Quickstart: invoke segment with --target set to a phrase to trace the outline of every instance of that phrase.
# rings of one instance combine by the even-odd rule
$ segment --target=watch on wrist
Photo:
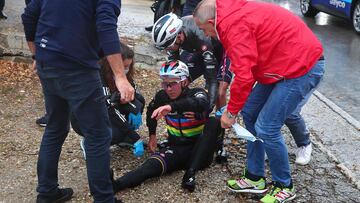
[[[235,114],[233,114],[227,111],[226,114],[229,119],[233,119],[236,118],[237,115]]]

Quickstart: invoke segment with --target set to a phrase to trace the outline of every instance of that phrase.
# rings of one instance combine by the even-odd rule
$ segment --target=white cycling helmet
[[[160,77],[162,80],[167,78],[171,78],[175,79],[184,80],[189,77],[189,72],[188,68],[186,64],[178,60],[176,61],[171,61],[163,63],[161,68],[160,69]]]
[[[182,27],[183,23],[183,22],[177,15],[173,13],[170,13],[165,15],[156,21],[153,27],[152,32],[152,38],[155,45],[158,49],[164,49],[174,44],[176,40],[177,35],[180,31]]]

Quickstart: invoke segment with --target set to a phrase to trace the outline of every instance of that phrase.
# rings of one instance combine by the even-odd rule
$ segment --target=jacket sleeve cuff
[[[34,32],[26,32],[25,35],[26,41],[30,42],[34,42],[35,40],[35,36]]]
[[[237,115],[239,112],[240,111],[236,109],[238,108],[235,108],[228,104],[227,108],[227,112],[231,113],[233,115]]]
[[[112,55],[113,54],[122,52],[121,51],[121,49],[119,40],[115,40],[113,41],[107,42],[102,44],[102,49],[104,56]]]
[[[32,23],[33,22],[27,22],[27,20],[23,15],[23,22],[25,37],[27,41],[33,42],[35,40],[35,36],[37,25]]]

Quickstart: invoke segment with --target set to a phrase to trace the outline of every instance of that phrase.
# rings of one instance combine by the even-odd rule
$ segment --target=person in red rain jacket
[[[295,199],[295,190],[292,182],[287,149],[280,129],[290,119],[297,130],[307,130],[304,121],[300,115],[300,110],[319,83],[324,73],[324,64],[323,49],[321,43],[308,27],[296,16],[287,10],[273,4],[261,2],[240,0],[203,0],[194,11],[195,22],[207,35],[220,40],[232,62],[231,69],[235,76],[230,88],[230,98],[226,110],[222,116],[221,121],[223,127],[228,128],[235,123],[237,114],[241,111],[246,128],[253,134],[265,142],[249,142],[247,146],[247,164],[244,176],[238,180],[228,180],[228,186],[232,191],[241,192],[262,193],[266,191],[265,176],[264,153],[268,155],[273,182],[272,187],[260,201],[265,202],[281,202]]]

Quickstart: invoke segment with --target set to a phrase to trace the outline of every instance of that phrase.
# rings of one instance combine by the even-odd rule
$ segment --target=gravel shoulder
[[[35,189],[37,183],[36,166],[39,144],[44,129],[37,126],[34,120],[44,113],[44,107],[41,89],[37,76],[29,68],[27,64],[16,63],[0,60],[0,187],[0,202],[35,202],[36,193]],[[246,147],[244,142],[235,138],[232,131],[228,131],[226,140],[229,157],[228,165],[218,165],[214,164],[209,168],[199,172],[197,176],[197,187],[194,193],[188,193],[181,189],[180,182],[184,171],[180,171],[158,178],[154,178],[145,182],[141,186],[123,191],[118,194],[125,202],[257,202],[259,197],[252,195],[241,195],[230,192],[226,189],[225,181],[230,178],[235,178],[241,175],[245,163]],[[308,166],[298,166],[294,164],[295,157],[294,153],[295,145],[288,130],[284,128],[284,136],[288,144],[290,160],[298,197],[293,202],[360,202],[359,191],[340,171],[336,164],[315,143],[313,154],[313,158]],[[66,187],[72,187],[75,192],[74,197],[71,202],[91,202],[87,183],[85,163],[79,145],[79,137],[71,130],[64,144],[59,164],[59,185]],[[136,159],[130,150],[112,146],[112,166],[115,170],[115,175],[120,176],[130,170],[135,168],[144,161],[144,158]],[[137,82],[148,103],[157,90],[159,83],[157,71],[141,69],[137,71]],[[140,133],[147,141],[147,132],[145,126],[141,126]],[[159,136],[166,133],[159,127]],[[317,135],[314,131],[312,139],[316,139]]]

